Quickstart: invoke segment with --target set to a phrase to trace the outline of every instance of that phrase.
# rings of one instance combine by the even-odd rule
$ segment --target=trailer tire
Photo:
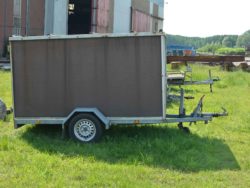
[[[99,141],[103,133],[103,126],[99,119],[94,116],[95,115],[89,114],[79,114],[72,118],[72,119],[69,124],[69,136],[74,140],[78,141],[82,143],[90,143]]]
[[[6,105],[0,98],[0,120],[5,120],[7,114],[7,110]]]

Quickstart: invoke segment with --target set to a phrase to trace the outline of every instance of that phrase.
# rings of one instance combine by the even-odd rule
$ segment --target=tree
[[[176,35],[167,35],[167,41],[168,45],[185,45],[192,46],[196,48],[200,48],[205,46],[209,44],[214,44],[214,43],[218,44],[222,44],[223,40],[225,39],[228,45],[234,47],[236,43],[238,36],[239,35],[219,35],[208,37],[203,38],[199,37],[188,37]],[[228,41],[230,41],[230,45]],[[224,38],[229,37],[226,39]]]
[[[226,47],[230,47],[231,48],[235,46],[236,44],[236,42],[237,38],[232,36],[228,36],[224,37],[224,38],[222,42],[222,45]]]
[[[250,30],[247,31],[238,37],[237,42],[237,46],[240,47],[244,47],[248,45],[250,45]]]
[[[210,44],[208,44],[204,46],[203,47],[198,49],[197,51],[200,52],[206,52],[213,53],[214,54],[218,49],[222,48],[222,44],[221,46],[220,42],[213,42]]]

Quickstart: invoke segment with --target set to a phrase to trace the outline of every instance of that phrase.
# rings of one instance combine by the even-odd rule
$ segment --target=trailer
[[[16,129],[26,124],[42,124],[61,125],[64,133],[67,129],[70,137],[83,143],[90,142],[94,142],[100,139],[104,129],[108,129],[113,125],[151,124],[166,123],[178,123],[178,127],[188,133],[188,128],[184,127],[182,123],[187,122],[191,123],[199,121],[203,121],[206,123],[216,116],[228,115],[226,112],[216,114],[210,113],[203,113],[202,108],[203,96],[200,100],[197,106],[190,115],[186,115],[184,104],[184,91],[181,90],[180,106],[179,114],[172,115],[167,113],[166,105],[167,103],[167,76],[166,67],[165,36],[161,33],[156,34],[148,33],[134,33],[130,34],[101,34],[60,36],[10,37],[11,51],[11,58],[13,87],[14,121]]]

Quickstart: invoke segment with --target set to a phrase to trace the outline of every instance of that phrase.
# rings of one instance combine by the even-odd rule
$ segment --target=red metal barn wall
[[[150,2],[147,0],[139,0],[141,1],[136,0],[132,0],[132,20],[131,18],[132,24],[131,22],[132,28],[130,29],[134,32],[149,32],[151,31],[150,26],[150,16],[149,12],[150,8]]]
[[[114,0],[97,0],[97,33],[112,33],[113,31],[113,23],[114,15],[113,11],[114,7]]]
[[[29,21],[29,25],[28,35],[43,35],[44,33],[44,27],[45,9],[45,0],[30,0],[30,4],[29,17],[28,15]]]
[[[45,5],[45,0],[21,0],[21,7],[15,7],[17,9],[21,8],[21,30],[20,34],[23,35],[43,35],[44,33],[44,27]],[[9,37],[13,35],[14,22],[14,4],[14,0],[0,0],[0,57],[3,55],[4,49],[7,43]],[[27,2],[31,3],[28,6]]]
[[[136,0],[132,0],[132,17],[131,22],[132,20],[131,26],[131,30],[135,32],[154,32],[158,31],[158,5],[150,1],[146,0],[139,0],[141,1]]]
[[[146,32],[150,31],[150,23],[151,19],[150,16],[143,13],[137,10],[133,10],[132,15],[132,31],[137,32]]]
[[[109,8],[110,0],[98,0],[97,3],[97,32],[100,33],[104,33],[108,31],[109,17]]]
[[[13,23],[13,0],[0,0],[0,57],[3,55],[4,49],[8,39],[8,37],[12,35]]]
[[[151,28],[153,32],[158,32],[159,26],[158,28],[158,24],[159,18],[158,20],[159,12],[159,6],[157,4],[153,4],[153,10],[151,20],[152,24],[152,28]]]
[[[21,8],[22,6],[21,13],[22,24],[21,27],[21,35],[26,35],[30,36],[43,35],[44,33],[44,28],[45,8],[45,0],[22,0],[21,3]]]
[[[162,28],[163,12],[163,5],[158,5],[156,0],[129,0],[131,5],[131,11],[127,11],[123,16],[126,16],[126,20],[130,20],[125,23],[117,24],[117,20],[122,22],[123,19],[120,15],[122,14],[115,14],[116,11],[114,7],[118,7],[119,1],[117,0],[95,0],[96,4],[96,16],[93,18],[96,19],[92,23],[93,32],[101,33],[126,32],[132,31],[137,32],[152,32],[159,31],[159,28]],[[28,35],[32,36],[39,35],[44,35],[45,21],[45,12],[46,14],[45,6],[46,0],[21,0],[21,35]],[[14,18],[13,14],[14,4],[14,0],[0,0],[0,57],[3,53],[4,44],[13,33],[13,22]],[[123,24],[129,24],[129,25],[118,28],[117,27]],[[67,10],[65,10],[65,14],[68,15]],[[65,23],[67,23],[67,19],[65,19]],[[63,30],[60,34],[65,32]],[[58,34],[53,32],[50,33]],[[116,21],[116,26],[115,23],[115,19]]]
[[[26,23],[27,19],[27,0],[21,0],[21,35],[25,35],[27,34],[27,30],[26,26],[28,25],[26,25],[27,21]]]

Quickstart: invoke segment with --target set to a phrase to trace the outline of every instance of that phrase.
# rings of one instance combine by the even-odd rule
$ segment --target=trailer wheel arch
[[[76,109],[70,113],[64,121],[63,124],[67,129],[68,127],[68,126],[71,120],[76,116],[80,114],[87,114],[92,115],[96,118],[101,122],[105,129],[109,129],[110,127],[110,123],[109,121],[98,109],[94,108],[78,108]]]

